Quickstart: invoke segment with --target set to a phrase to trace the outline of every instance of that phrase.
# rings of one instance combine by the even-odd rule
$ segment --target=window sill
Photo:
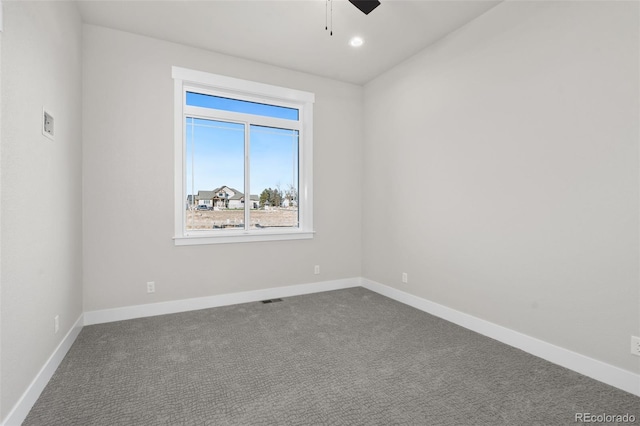
[[[209,234],[200,236],[186,236],[174,237],[174,246],[198,245],[221,244],[252,242],[277,241],[290,240],[312,239],[316,231],[294,231],[288,232],[278,231],[276,232],[263,231],[259,232],[226,233],[221,235],[213,235]]]

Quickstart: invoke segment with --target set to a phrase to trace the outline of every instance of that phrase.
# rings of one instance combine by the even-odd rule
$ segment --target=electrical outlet
[[[54,334],[58,332],[59,330],[59,315],[56,315],[54,318]]]
[[[155,293],[155,282],[151,281],[153,282],[148,282],[146,283],[147,287],[147,293]]]
[[[631,353],[634,355],[640,356],[640,337],[635,336],[631,336]]]
[[[402,282],[404,283],[408,283],[408,274],[405,272],[403,272],[402,275]]]
[[[319,273],[320,275],[320,267],[319,265],[315,265],[314,270],[314,274],[318,275]]]

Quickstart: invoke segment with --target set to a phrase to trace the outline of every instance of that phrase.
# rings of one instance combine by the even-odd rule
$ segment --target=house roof
[[[198,191],[196,198],[200,200],[205,199],[212,199],[215,197],[216,191]]]
[[[239,200],[244,198],[244,194],[236,189],[225,185],[210,191],[198,191],[197,199],[213,199],[218,197],[218,193],[223,192],[228,193],[232,192],[235,194],[228,198],[231,200]],[[258,199],[256,195],[251,195],[252,199]]]
[[[212,192],[217,193],[221,191],[225,192],[232,192],[235,194],[240,193],[242,192],[234,188],[224,185],[213,190]]]
[[[226,186],[222,187],[228,189],[236,194],[242,194],[242,192],[234,188]]]

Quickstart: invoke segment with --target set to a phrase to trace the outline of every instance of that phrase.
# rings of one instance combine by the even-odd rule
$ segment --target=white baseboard
[[[83,315],[82,313],[69,331],[65,336],[41,369],[16,404],[9,413],[2,424],[4,426],[19,426],[24,420],[60,364],[76,339],[82,329],[83,323]]]
[[[89,325],[138,318],[197,310],[243,303],[247,303],[275,298],[287,297],[360,286],[360,277],[353,278],[319,282],[258,290],[187,299],[101,310],[85,312],[84,317],[85,325]]]
[[[363,287],[380,294],[463,327],[522,350],[533,355],[635,395],[640,396],[640,375],[611,365],[518,332],[490,322],[402,291],[362,277],[361,283]]]

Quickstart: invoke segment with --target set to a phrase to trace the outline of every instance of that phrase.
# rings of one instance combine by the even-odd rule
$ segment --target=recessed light
[[[363,45],[364,44],[364,40],[360,37],[353,37],[349,42],[349,44],[353,47],[359,47]]]

